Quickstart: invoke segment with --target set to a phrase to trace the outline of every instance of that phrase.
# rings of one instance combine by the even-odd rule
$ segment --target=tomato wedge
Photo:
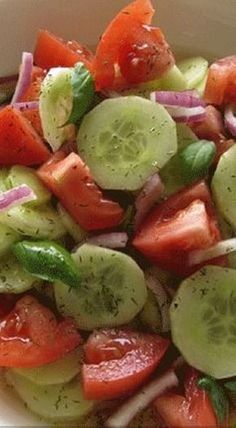
[[[154,12],[150,1],[146,0],[136,0],[118,14],[105,31],[98,45],[95,57],[94,68],[96,85],[98,90],[121,89],[140,82],[144,82],[158,77],[169,69],[174,63],[174,58],[160,30],[149,26]]]
[[[10,106],[8,106],[1,110],[0,111],[0,165],[4,166],[20,164],[27,166],[38,165],[46,161],[50,157],[50,152],[30,123],[23,115],[20,111]]]
[[[173,272],[181,277],[189,275],[193,270],[188,263],[188,255],[190,251],[208,247],[219,241],[220,234],[212,205],[210,193],[206,184],[202,181],[193,186],[183,190],[172,196],[155,208],[154,208],[141,225],[133,240],[134,247],[143,253],[149,259],[164,269]],[[216,259],[210,263],[223,264],[225,259]],[[200,268],[197,265],[196,269]]]
[[[87,230],[105,229],[117,226],[121,221],[125,213],[118,203],[104,198],[101,191],[94,182],[89,170],[77,154],[72,153],[66,157],[66,153],[60,152],[54,156],[49,162],[49,164],[44,165],[39,169],[37,173],[44,183],[58,198],[71,215],[81,226]]]
[[[212,64],[209,70],[207,82],[204,97],[207,103],[217,105],[227,104],[229,103],[236,104],[236,54],[219,60]]]
[[[224,127],[223,117],[220,111],[212,105],[208,105],[206,108],[206,114],[204,119],[200,122],[192,123],[191,127],[196,135],[201,139],[204,139],[212,141],[215,143],[217,151],[215,159],[215,163],[217,163],[222,154],[235,144],[234,140],[229,140],[226,135],[226,131]]]
[[[46,30],[39,30],[38,36],[34,53],[34,61],[36,65],[44,69],[48,69],[59,66],[64,67],[70,67],[74,66],[78,62],[83,62],[86,67],[91,71],[93,67],[93,54],[89,49],[75,41],[71,41],[67,42]]]
[[[39,99],[41,88],[41,84],[45,76],[45,74],[44,70],[39,67],[34,66],[33,69],[32,75],[32,79],[31,83],[29,87],[26,91],[21,99],[22,102],[38,101]],[[27,109],[23,111],[22,112],[22,113],[29,121],[35,130],[41,138],[44,138],[41,122],[40,116],[38,107],[34,109]]]
[[[205,391],[197,387],[198,374],[194,370],[190,370],[187,376],[187,379],[185,383],[185,397],[174,393],[168,393],[163,395],[155,400],[154,406],[168,428],[216,428],[218,425],[214,411],[210,401]]]
[[[119,398],[135,390],[148,378],[158,365],[169,346],[169,340],[154,335],[124,330],[104,330],[93,333],[85,346],[85,363],[82,369],[82,378],[84,394],[87,399],[98,399],[98,400]]]
[[[69,320],[57,321],[53,313],[47,308],[42,305],[34,298],[30,296],[23,296],[16,304],[13,310],[4,318],[0,321],[0,366],[5,367],[37,367],[55,361],[74,349],[80,344],[81,339],[73,322]]]

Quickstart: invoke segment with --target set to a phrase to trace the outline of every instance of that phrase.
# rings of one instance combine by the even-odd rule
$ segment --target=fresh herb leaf
[[[228,414],[229,410],[229,403],[224,388],[211,377],[209,376],[205,376],[201,378],[200,378],[198,382],[198,386],[206,391],[208,394],[214,409],[217,417],[220,423],[224,422]]]
[[[93,78],[90,72],[84,65],[84,64],[79,62],[75,66],[73,70],[71,78],[71,82],[73,98],[73,103],[72,110],[70,114],[69,118],[65,125],[73,123],[76,124],[84,115],[89,109],[93,102],[95,92]]]
[[[78,287],[81,282],[81,278],[80,273],[75,262],[68,251],[60,245],[54,242],[48,241],[28,241],[24,240],[17,243],[12,246],[12,251],[25,271],[38,278],[45,280],[49,282],[60,281],[71,287]]]
[[[179,155],[181,171],[183,178],[187,184],[207,175],[209,170],[210,165],[211,165],[216,153],[216,148],[214,143],[206,140],[202,140],[191,144],[184,149]]]

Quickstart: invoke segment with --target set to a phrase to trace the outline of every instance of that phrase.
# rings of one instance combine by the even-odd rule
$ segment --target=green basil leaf
[[[185,182],[188,183],[192,182],[207,175],[210,166],[215,156],[216,152],[216,148],[214,143],[206,140],[202,140],[191,144],[184,149],[179,155],[181,171]]]
[[[68,251],[60,245],[54,242],[48,241],[28,241],[24,240],[17,243],[12,246],[12,251],[25,271],[38,278],[51,282],[60,281],[72,287],[78,287],[81,281],[81,277],[76,264]]]
[[[224,422],[226,420],[229,410],[229,402],[227,396],[223,387],[212,378],[209,376],[205,376],[201,378],[200,378],[198,382],[198,386],[203,389],[208,393],[210,399],[216,415],[220,423]]]
[[[73,123],[76,124],[84,115],[89,109],[93,102],[95,93],[94,83],[93,78],[90,72],[84,65],[84,64],[79,62],[75,66],[73,70],[71,78],[71,82],[73,98],[73,103],[72,110],[70,114],[69,118],[65,125]]]

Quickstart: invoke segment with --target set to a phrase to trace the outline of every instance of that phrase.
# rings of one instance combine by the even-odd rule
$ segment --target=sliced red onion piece
[[[169,315],[170,299],[166,291],[157,277],[154,270],[150,269],[150,270],[145,272],[145,277],[147,286],[153,293],[156,299],[161,313],[162,323],[162,332],[166,332],[170,331],[170,319]]]
[[[137,414],[142,411],[158,397],[172,388],[178,386],[178,378],[173,370],[170,370],[165,373],[145,386],[135,395],[128,400],[106,421],[105,426],[108,428],[125,428]]]
[[[225,116],[224,114],[225,120],[225,125],[230,133],[232,134],[232,136],[236,137],[236,106],[230,105],[225,108]]]
[[[166,107],[167,110],[174,120],[178,123],[188,123],[193,122],[202,121],[205,117],[206,112],[204,107],[199,106],[199,107],[190,108],[180,107]]]
[[[145,216],[152,207],[158,200],[164,191],[164,186],[161,180],[159,175],[156,173],[149,178],[138,196],[135,202],[136,212],[134,220],[135,230],[139,226]]]
[[[13,188],[7,191],[0,193],[0,212],[2,212],[6,211],[15,206],[21,205],[27,202],[28,202],[32,201],[36,199],[36,195],[33,191],[28,185],[23,184],[21,185]]]
[[[22,62],[21,64],[19,76],[14,94],[11,103],[12,104],[19,102],[26,90],[29,86],[31,82],[31,78],[33,66],[33,57],[32,53],[24,52],[23,51],[22,58]]]
[[[198,250],[192,251],[189,255],[189,264],[192,265],[197,265],[203,262],[231,253],[236,251],[236,238],[232,238],[227,240],[221,241],[213,246],[202,250]]]
[[[112,232],[114,233],[100,234],[101,235],[91,237],[87,239],[87,243],[107,248],[112,248],[110,249],[117,248],[125,248],[127,244],[128,240],[128,236],[127,233],[123,232]]]
[[[27,102],[19,102],[12,104],[13,107],[21,111],[30,110],[38,109],[39,107],[39,102],[37,101],[31,101]]]
[[[189,108],[200,107],[198,106],[204,107],[206,106],[205,102],[201,99],[196,91],[185,91],[181,92],[169,91],[154,91],[156,92],[152,92],[150,96],[152,101],[157,102],[167,107],[185,107]]]

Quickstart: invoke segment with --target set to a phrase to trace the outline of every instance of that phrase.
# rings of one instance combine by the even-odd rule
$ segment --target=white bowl
[[[67,39],[77,39],[91,46],[95,45],[105,26],[118,10],[129,1],[126,0],[0,0],[0,15],[1,19],[0,34],[0,76],[15,74],[18,69],[22,51],[33,49],[38,28],[46,28]],[[236,28],[235,24],[236,10],[236,0],[153,0],[157,10],[155,20],[164,30],[167,38],[176,53],[186,55],[201,54],[211,59],[228,55],[235,53],[235,42]],[[27,411],[14,394],[3,386],[0,390],[0,426],[24,427],[29,426],[49,426]]]

